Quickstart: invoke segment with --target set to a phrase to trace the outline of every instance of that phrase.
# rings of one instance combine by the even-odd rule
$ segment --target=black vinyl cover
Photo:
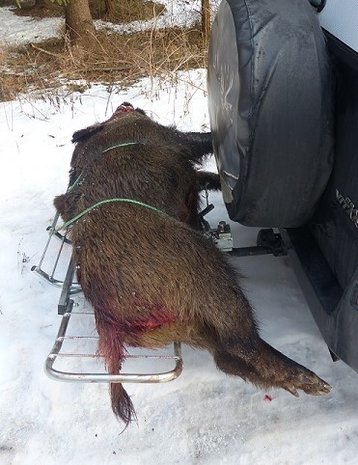
[[[306,222],[310,216],[327,183],[333,163],[333,119],[332,76],[324,39],[315,11],[307,0],[223,0],[214,21],[209,49],[208,84],[209,110],[216,159],[221,179],[224,199],[231,219],[250,226],[269,227],[296,227]]]
[[[344,290],[351,281],[354,272],[358,275],[358,125],[358,66],[358,53],[351,51],[351,64],[345,63],[337,59],[336,64],[337,83],[336,96],[335,166],[327,187],[311,223],[311,229],[315,238],[326,258],[340,285]]]
[[[304,228],[286,230],[301,265],[295,270],[309,303],[316,322],[327,344],[332,352],[358,372],[358,196],[358,51],[351,48],[334,35],[327,33],[329,49],[333,57],[336,77],[335,106],[335,162],[329,182],[320,200],[313,217]],[[332,11],[332,18],[326,17],[327,24],[335,25],[336,11]],[[350,16],[351,32],[356,27],[355,16]],[[313,289],[314,295],[303,276],[302,269]],[[347,10],[342,10],[347,20]],[[355,9],[358,13],[358,2]],[[355,31],[358,37],[357,27]]]

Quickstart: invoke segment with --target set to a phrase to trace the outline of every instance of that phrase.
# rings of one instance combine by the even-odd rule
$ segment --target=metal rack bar
[[[62,286],[62,290],[59,301],[58,306],[58,314],[63,315],[67,312],[72,311],[73,302],[70,298],[71,293],[73,284],[72,284],[75,271],[75,264],[73,254],[68,265],[67,271]],[[79,286],[76,290],[80,290]]]
[[[51,225],[45,229],[49,232],[49,236],[39,262],[38,265],[33,266],[31,270],[36,272],[40,276],[48,282],[53,285],[57,287],[62,287],[64,281],[54,277],[65,244],[72,244],[67,237],[68,232],[67,229],[63,235],[56,231],[56,227],[59,219],[59,213],[57,212],[55,216]],[[45,258],[48,252],[50,244],[53,238],[54,237],[60,240],[60,244],[57,255],[56,255],[52,269],[53,270],[49,273],[43,270],[42,266]],[[72,283],[72,288],[71,293],[80,292],[80,286],[76,283]]]
[[[117,375],[111,375],[105,372],[101,373],[88,372],[82,373],[71,371],[64,371],[53,368],[57,358],[102,358],[96,354],[71,353],[61,352],[63,344],[66,340],[97,340],[99,336],[67,336],[66,333],[72,315],[73,300],[68,300],[68,310],[63,315],[57,336],[53,347],[45,362],[45,368],[46,372],[51,378],[62,381],[83,382],[90,382],[123,383],[127,382],[134,383],[158,383],[171,381],[179,376],[183,368],[183,363],[181,355],[181,348],[180,343],[174,343],[174,355],[151,355],[153,354],[140,355],[128,354],[126,358],[139,360],[143,359],[158,360],[172,360],[174,364],[174,368],[170,370],[157,373],[121,373]],[[91,313],[79,313],[77,314],[87,315]]]

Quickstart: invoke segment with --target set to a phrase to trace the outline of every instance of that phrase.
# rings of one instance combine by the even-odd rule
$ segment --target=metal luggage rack
[[[54,344],[45,362],[45,371],[52,378],[57,380],[75,382],[110,383],[161,383],[173,380],[181,374],[183,367],[180,342],[174,343],[171,347],[156,351],[150,350],[127,348],[126,360],[119,375],[111,375],[104,371],[104,359],[96,353],[98,335],[95,327],[94,314],[93,310],[85,300],[79,283],[75,282],[75,264],[73,259],[71,242],[67,237],[68,231],[61,235],[56,229],[59,218],[57,213],[52,224],[48,227],[49,237],[38,265],[34,266],[33,270],[48,282],[62,289],[58,305],[58,313],[62,318]],[[46,268],[52,271],[46,272]]]

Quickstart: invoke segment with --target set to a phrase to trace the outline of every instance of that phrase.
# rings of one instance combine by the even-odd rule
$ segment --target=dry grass
[[[160,76],[172,71],[202,67],[206,67],[206,47],[204,46],[199,25],[197,28],[156,30],[145,32],[125,35],[121,35],[105,32],[98,32],[95,38],[94,45],[88,50],[70,47],[62,40],[53,40],[16,49],[0,51],[0,100],[7,100],[15,98],[19,92],[27,92],[41,89],[45,92],[49,88],[54,88],[62,84],[64,80],[75,81],[81,80],[85,84],[91,82],[104,83],[110,85],[114,84],[129,85],[144,76]]]

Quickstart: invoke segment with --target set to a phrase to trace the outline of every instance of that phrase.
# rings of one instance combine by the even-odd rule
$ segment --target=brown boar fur
[[[109,373],[117,374],[125,357],[125,345],[155,348],[177,341],[209,350],[212,354],[218,367],[226,373],[238,376],[263,388],[280,387],[296,395],[298,388],[309,394],[317,395],[329,392],[329,386],[312,372],[286,357],[261,339],[258,332],[251,307],[240,288],[237,274],[226,258],[213,243],[192,227],[197,227],[198,191],[204,182],[218,188],[216,175],[196,174],[194,166],[208,149],[207,142],[199,144],[200,137],[196,134],[183,134],[155,123],[139,111],[131,111],[123,115],[113,117],[100,128],[75,135],[78,145],[73,153],[72,168],[76,175],[86,172],[81,181],[68,193],[55,199],[55,205],[65,220],[104,199],[115,198],[130,198],[150,204],[164,213],[158,213],[143,206],[124,203],[108,203],[92,210],[72,226],[71,235],[79,279],[85,296],[93,305],[99,337],[98,353],[104,356]],[[111,384],[112,409],[127,425],[134,415],[132,402],[121,384]],[[117,147],[103,153],[106,148],[124,141],[135,141],[139,144]]]

